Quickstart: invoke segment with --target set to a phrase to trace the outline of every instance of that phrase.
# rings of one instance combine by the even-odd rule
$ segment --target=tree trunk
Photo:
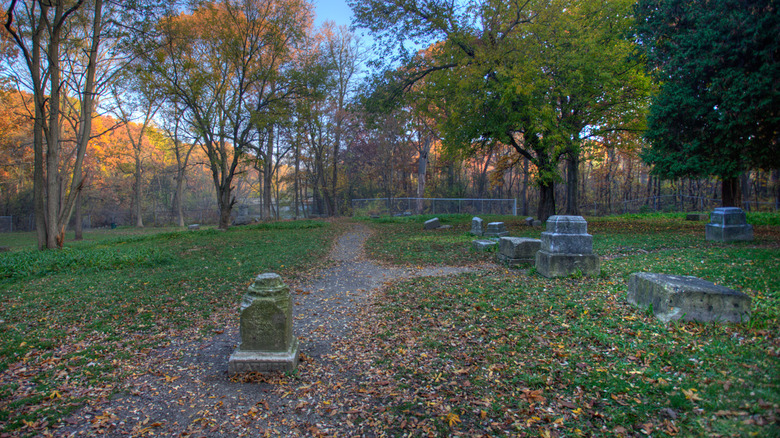
[[[142,193],[141,185],[142,183],[142,172],[140,155],[140,151],[136,149],[135,154],[135,160],[134,183],[133,191],[134,203],[134,213],[136,220],[136,227],[140,228],[144,228],[141,203]]]
[[[566,213],[569,215],[580,216],[578,205],[579,195],[578,191],[579,185],[578,171],[580,162],[578,149],[575,151],[570,152],[569,158],[567,161],[567,175],[566,206],[567,208]]]
[[[232,196],[232,190],[229,183],[220,187],[218,195],[220,214],[219,224],[218,229],[227,230],[231,223],[231,216],[232,208],[235,202]]]
[[[75,240],[79,241],[83,240],[83,224],[82,211],[81,198],[82,196],[80,192],[76,197],[75,212],[75,222],[74,226],[75,230]]]
[[[424,141],[419,151],[417,174],[418,179],[417,190],[417,214],[422,214],[424,206],[423,198],[425,193],[426,177],[428,160],[428,156],[430,151],[431,141],[430,137],[427,137]]]
[[[738,175],[733,177],[726,177],[722,178],[721,191],[722,203],[722,207],[741,207],[741,194],[740,181]]]
[[[523,173],[521,194],[522,200],[522,207],[523,215],[527,217],[529,208],[528,195],[529,168],[529,161],[527,158],[523,158]]]
[[[540,183],[539,188],[540,196],[538,209],[537,213],[540,221],[544,222],[551,216],[555,215],[555,187],[554,182],[551,181],[546,183]]]
[[[263,165],[263,220],[272,220],[272,215],[271,207],[272,199],[273,163],[274,127],[272,126],[269,130],[267,148]]]

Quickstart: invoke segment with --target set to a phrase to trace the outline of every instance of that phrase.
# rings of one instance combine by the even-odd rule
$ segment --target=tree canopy
[[[637,6],[637,37],[649,70],[660,84],[660,91],[654,96],[648,119],[647,138],[652,146],[644,151],[643,158],[653,166],[656,173],[669,179],[685,176],[719,176],[723,182],[723,205],[739,205],[738,176],[749,168],[773,169],[780,166],[780,150],[777,145],[780,119],[780,41],[777,37],[780,23],[776,2],[771,0],[641,0]]]

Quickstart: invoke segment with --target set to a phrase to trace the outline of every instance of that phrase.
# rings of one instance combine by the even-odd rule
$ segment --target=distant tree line
[[[195,205],[217,209],[220,229],[230,226],[235,205],[250,197],[261,199],[261,218],[280,217],[280,204],[288,204],[290,217],[349,214],[351,199],[377,197],[498,197],[519,199],[522,213],[544,219],[553,214],[620,213],[630,201],[647,202],[666,194],[688,199],[719,198],[724,206],[780,200],[778,129],[778,10],[772,0],[685,1],[681,0],[466,0],[350,0],[356,26],[367,30],[382,53],[373,55],[350,30],[327,23],[315,29],[312,3],[305,0],[225,0],[166,2],[155,0],[12,0],[2,11],[0,107],[0,214],[34,213],[40,249],[62,247],[66,225],[88,210],[113,207],[131,210],[135,226],[142,227],[148,211],[168,210],[179,226],[185,223],[183,211]]]

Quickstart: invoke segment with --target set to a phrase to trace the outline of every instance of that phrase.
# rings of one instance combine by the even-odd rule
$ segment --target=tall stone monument
[[[753,240],[753,226],[746,223],[746,214],[742,209],[734,207],[726,207],[722,208],[716,208],[711,214],[710,221],[705,228],[705,235],[707,240],[726,242],[733,241],[748,241]]]
[[[537,252],[535,265],[538,272],[548,278],[569,276],[579,271],[584,275],[597,276],[600,272],[600,261],[598,256],[592,253],[592,236],[587,233],[587,223],[582,216],[552,216],[547,219],[545,232],[541,233],[541,249]]]
[[[228,367],[229,375],[247,372],[291,371],[298,366],[298,340],[293,336],[292,321],[292,302],[289,289],[277,273],[265,273],[257,276],[242,298],[240,320],[240,333],[241,341],[237,349],[230,357]]]

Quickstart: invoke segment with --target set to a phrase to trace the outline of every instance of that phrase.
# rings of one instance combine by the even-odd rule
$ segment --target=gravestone
[[[710,219],[710,218],[709,214],[703,213],[690,213],[686,215],[686,220],[689,221],[705,221]]]
[[[542,225],[542,221],[540,220],[534,220],[533,222],[533,226],[536,227],[541,227]]]
[[[628,302],[634,305],[646,308],[652,306],[652,311],[658,319],[666,323],[672,320],[695,321],[718,321],[739,323],[749,321],[751,306],[751,298],[745,294],[710,282],[696,277],[649,273],[633,273],[629,279],[628,292]]]
[[[200,230],[200,225],[198,224],[192,224],[188,226],[188,230],[190,230],[195,231]]]
[[[723,208],[716,208],[711,214],[711,220],[705,227],[705,232],[706,240],[710,240],[723,242],[738,241],[748,241],[753,240],[753,225],[747,224],[745,212],[742,209],[734,207],[725,207]]]
[[[527,217],[525,220],[527,226],[533,226],[534,222],[534,221],[533,217]]]
[[[482,236],[484,231],[484,222],[481,218],[477,217],[473,217],[472,220],[471,230],[471,234],[478,236]]]
[[[536,254],[536,269],[542,275],[549,278],[570,276],[578,271],[585,275],[596,276],[600,273],[600,261],[597,255],[593,254],[592,247],[592,236],[587,233],[587,223],[582,216],[552,216],[547,219],[547,230],[541,234],[541,248]]]
[[[483,235],[486,237],[499,237],[506,236],[509,234],[505,225],[503,222],[492,222],[487,224],[487,228]]]
[[[542,240],[529,238],[511,237],[501,237],[499,240],[499,252],[497,256],[498,260],[512,266],[522,263],[535,262],[536,253],[540,250]]]
[[[473,240],[472,243],[472,248],[477,251],[489,251],[497,245],[497,242],[490,240]]]
[[[424,222],[424,229],[427,230],[432,230],[440,228],[441,224],[438,218],[434,218]]]
[[[293,336],[292,321],[292,302],[289,289],[278,274],[266,273],[257,276],[241,300],[240,333],[241,341],[236,351],[230,357],[227,372],[231,375],[247,372],[291,371],[298,366],[298,340]]]

